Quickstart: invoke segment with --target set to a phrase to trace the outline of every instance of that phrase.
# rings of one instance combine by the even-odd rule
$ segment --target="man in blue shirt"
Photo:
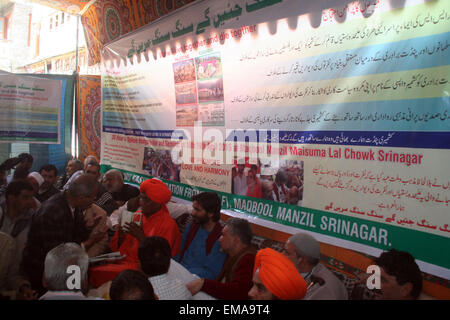
[[[223,226],[219,223],[220,217],[221,202],[219,196],[213,192],[203,192],[192,197],[193,205],[192,217],[193,221],[185,230],[181,244],[181,251],[176,259],[188,270],[201,278],[214,279],[219,275],[226,257],[226,254],[221,251],[220,245],[217,241],[221,235]]]

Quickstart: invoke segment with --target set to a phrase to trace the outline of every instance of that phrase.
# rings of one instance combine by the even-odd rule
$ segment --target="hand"
[[[16,300],[37,300],[38,298],[38,293],[30,288],[29,285],[23,285],[19,290],[19,291],[16,296]]]
[[[106,237],[107,239],[107,233],[106,235],[107,229],[108,228],[94,228],[90,233],[88,239],[83,243],[85,247],[86,251],[87,250],[92,247],[95,243],[97,243],[101,241]]]
[[[21,159],[17,157],[13,157],[15,158],[10,158],[4,161],[1,165],[2,169],[5,169],[3,170],[7,171],[13,168],[19,163],[21,162]]]
[[[187,289],[191,292],[192,295],[194,295],[198,293],[202,288],[204,283],[204,279],[196,279],[186,284]]]
[[[92,228],[98,224],[100,220],[104,217],[106,217],[106,211],[100,207],[94,204],[93,204],[87,209],[86,210],[84,216],[84,220],[87,228],[91,229]]]
[[[139,225],[134,222],[129,222],[131,223],[125,223],[124,230],[127,233],[131,235],[137,239],[139,241],[145,240],[146,236],[142,228],[143,227]]]

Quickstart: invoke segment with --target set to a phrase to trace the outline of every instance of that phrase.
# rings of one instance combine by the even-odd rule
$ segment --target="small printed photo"
[[[202,81],[198,81],[198,92],[199,102],[224,101],[223,80],[222,78],[219,79]]]
[[[258,164],[249,164],[247,159],[237,159],[235,165],[232,169],[232,189],[234,194],[264,199],[294,205],[301,206],[303,201],[304,161],[290,160],[286,161],[276,168],[268,164],[263,163],[258,158]]]
[[[197,103],[197,98],[196,83],[194,82],[189,82],[191,83],[187,83],[179,84],[175,85],[176,104],[179,105],[186,104],[190,104]]]
[[[215,53],[200,57],[195,59],[195,63],[197,72],[197,76],[198,80],[208,79],[222,77],[222,66],[221,62],[220,53]]]
[[[199,110],[199,115],[198,117],[199,121],[202,121],[202,124],[206,126],[225,126],[225,119],[224,102],[219,103],[209,103],[199,104],[198,108]]]
[[[178,62],[173,64],[174,78],[174,80],[176,84],[178,83],[194,81],[196,80],[195,73],[195,68],[194,61],[195,60],[191,59],[189,60]]]
[[[304,187],[304,162],[296,160],[288,160],[283,162],[278,169],[274,172],[273,168],[263,166],[261,169],[261,178],[266,179],[272,183],[272,189],[271,187],[273,201],[281,202],[299,206],[302,206]]]
[[[171,153],[171,149],[166,149],[156,150],[151,147],[145,147],[144,150],[143,168],[142,169],[152,176],[157,178],[180,182],[180,173],[181,167],[179,164],[175,164],[172,160]]]
[[[182,106],[176,106],[176,126],[193,126],[195,121],[197,121],[198,117],[198,109],[197,105],[184,105]]]

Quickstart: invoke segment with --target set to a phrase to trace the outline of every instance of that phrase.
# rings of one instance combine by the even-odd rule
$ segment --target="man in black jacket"
[[[69,242],[73,242],[83,245],[86,250],[96,242],[96,239],[89,237],[90,231],[85,224],[83,212],[93,204],[98,190],[98,185],[94,178],[88,175],[83,174],[72,183],[66,191],[55,195],[45,201],[33,217],[29,231],[27,244],[23,252],[22,269],[32,284],[32,288],[36,290],[41,294],[45,291],[42,285],[42,276],[44,268],[44,260],[47,253],[59,244]]]

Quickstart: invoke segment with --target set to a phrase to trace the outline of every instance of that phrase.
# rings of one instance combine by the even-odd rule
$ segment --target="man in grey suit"
[[[284,253],[295,265],[307,283],[308,287],[304,300],[348,300],[348,293],[344,285],[333,273],[320,263],[320,246],[317,240],[307,233],[297,233],[289,238],[285,245]]]

